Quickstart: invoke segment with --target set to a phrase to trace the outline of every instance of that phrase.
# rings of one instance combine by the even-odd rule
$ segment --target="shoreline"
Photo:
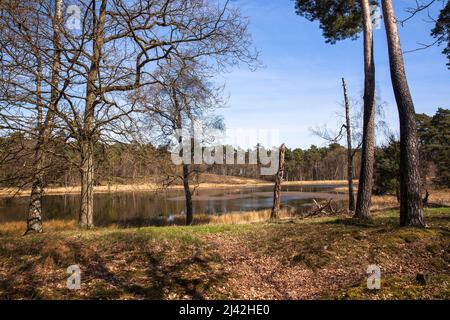
[[[159,184],[148,182],[150,183],[138,184],[119,184],[94,186],[94,193],[109,193],[132,192],[155,192],[166,189],[171,190],[183,190],[183,185],[173,185],[168,187],[164,187]],[[216,189],[239,188],[247,188],[256,187],[273,186],[273,182],[261,181],[250,179],[247,183],[243,178],[242,181],[231,183],[220,183],[202,182],[198,185],[198,189]],[[306,186],[329,185],[341,186],[347,184],[347,180],[306,180],[304,181],[287,181],[283,182],[283,186]],[[44,195],[54,195],[77,194],[81,192],[81,186],[72,186],[70,187],[49,187],[44,189]],[[30,188],[23,189],[11,188],[0,188],[0,198],[17,197],[28,197],[31,192]]]

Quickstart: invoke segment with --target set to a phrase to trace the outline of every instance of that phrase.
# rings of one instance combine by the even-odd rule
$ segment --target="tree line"
[[[419,144],[419,153],[421,162],[420,171],[423,190],[427,190],[432,187],[445,188],[450,188],[450,146],[449,142],[450,134],[450,109],[439,108],[433,116],[429,116],[425,114],[417,114],[416,117],[418,132]],[[385,144],[377,149],[375,167],[375,179],[374,194],[396,194],[399,201],[400,199],[400,160],[400,145],[398,137],[391,135]]]
[[[164,147],[156,147],[150,144],[132,143],[105,143],[97,142],[94,146],[94,165],[95,175],[93,184],[97,185],[143,183],[152,181],[161,185],[168,181],[168,176],[176,174],[182,168],[171,163],[170,158],[170,150]],[[284,177],[284,181],[317,180],[342,180],[347,178],[346,148],[336,142],[328,146],[320,147],[313,145],[309,149],[293,148],[286,148],[285,160],[286,166]],[[33,140],[26,140],[26,136],[17,135],[0,139],[1,150],[0,155],[3,159],[0,174],[0,186],[7,187],[28,187],[32,182],[32,175],[28,165],[33,159]],[[79,179],[78,168],[67,162],[64,158],[56,156],[46,158],[46,166],[52,170],[45,170],[42,177],[44,185],[69,187],[79,185]],[[273,180],[272,176],[261,175],[261,164],[249,164],[249,152],[257,150],[257,146],[251,150],[244,151],[246,164],[224,164],[215,164],[211,165],[205,164],[194,165],[197,173],[208,173],[226,176],[240,176],[249,178]],[[63,154],[76,160],[77,155],[70,146],[62,140],[53,140],[53,145],[46,148],[52,148],[51,153]],[[358,154],[354,161],[354,177],[357,179],[359,161]]]

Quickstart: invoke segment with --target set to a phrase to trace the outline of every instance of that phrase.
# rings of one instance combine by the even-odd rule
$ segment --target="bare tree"
[[[21,187],[31,184],[32,188],[27,223],[27,232],[42,232],[42,197],[44,186],[43,176],[48,167],[45,154],[45,149],[51,135],[53,118],[52,110],[60,97],[58,88],[61,50],[60,43],[62,16],[62,0],[56,0],[51,2],[36,0],[23,1],[19,6],[15,1],[2,1],[1,26],[2,36],[0,42],[2,50],[1,69],[1,87],[2,97],[0,102],[3,106],[2,112],[5,125],[2,129],[8,128],[10,130],[23,133],[24,139],[34,143],[26,143],[33,154],[32,160],[26,164],[27,170],[26,176],[21,176],[21,184],[15,184]]]
[[[350,211],[355,211],[355,203],[353,185],[353,163],[354,163],[356,154],[360,148],[362,143],[361,136],[361,128],[355,125],[361,118],[360,113],[358,113],[352,118],[350,107],[350,100],[348,96],[346,83],[344,78],[342,78],[342,83],[344,99],[343,107],[345,111],[343,116],[346,122],[342,124],[338,133],[331,132],[326,127],[322,129],[321,128],[311,129],[312,133],[316,135],[330,143],[338,143],[344,136],[343,132],[345,129],[347,146],[346,150],[347,166],[348,194],[349,198],[348,207]],[[356,140],[358,145],[354,148],[352,144],[352,140]]]
[[[286,149],[285,144],[282,144],[279,149],[279,165],[278,169],[274,186],[274,192],[273,205],[271,213],[271,219],[275,219],[279,218],[279,214],[281,201],[281,194],[280,196],[281,188],[281,184],[283,179],[285,167],[285,153]]]
[[[138,103],[147,113],[148,117],[146,123],[150,123],[150,128],[156,136],[156,143],[170,145],[172,138],[177,137],[176,145],[187,146],[186,150],[190,150],[191,154],[185,154],[185,150],[181,149],[180,156],[184,159],[181,165],[181,173],[176,165],[167,165],[167,158],[159,164],[166,177],[163,183],[166,187],[181,180],[185,195],[185,204],[186,224],[190,226],[193,222],[192,188],[190,182],[196,178],[201,171],[198,165],[193,164],[193,153],[195,144],[206,143],[210,136],[201,136],[203,129],[222,128],[220,121],[208,122],[208,118],[213,119],[212,112],[223,104],[220,94],[220,88],[215,88],[208,80],[204,65],[196,64],[191,61],[180,60],[176,61],[171,61],[169,66],[163,66],[159,77],[162,81],[157,85],[143,88],[134,99],[138,99]],[[203,127],[197,127],[204,122]]]
[[[66,79],[70,79],[70,84],[63,96],[64,103],[60,104],[55,112],[61,122],[60,129],[67,132],[68,139],[79,155],[78,161],[67,159],[79,168],[81,177],[81,201],[79,222],[82,227],[91,229],[94,225],[93,214],[94,154],[93,150],[96,142],[103,138],[122,139],[128,132],[132,114],[136,112],[135,105],[126,102],[128,94],[141,88],[159,83],[158,73],[162,64],[173,59],[202,60],[210,59],[215,61],[216,69],[242,61],[253,62],[256,55],[251,49],[246,23],[238,11],[228,6],[228,1],[220,5],[214,5],[214,1],[190,0],[145,1],[141,0],[126,1],[114,0],[81,0],[77,3],[82,9],[81,30],[64,30],[65,41],[64,54]]]
[[[61,41],[60,37],[62,20],[62,0],[55,0],[54,16],[52,24],[53,26],[53,61],[51,69],[51,94],[49,106],[45,116],[45,120],[41,120],[42,114],[39,115],[38,124],[38,135],[35,148],[34,165],[35,172],[33,179],[27,222],[27,228],[26,233],[33,232],[42,232],[42,216],[41,212],[42,208],[43,184],[43,171],[45,160],[45,155],[44,148],[50,137],[50,132],[52,129],[54,114],[52,110],[55,110],[57,102],[60,96],[58,87],[59,81],[60,64],[61,56]],[[42,109],[38,112],[42,113]]]
[[[345,79],[342,77],[342,82],[344,98],[345,110],[345,117],[346,121],[345,125],[347,145],[347,172],[348,186],[349,206],[349,210],[354,212],[355,208],[355,203],[353,187],[353,164],[354,152],[352,146],[351,122],[350,117],[350,106]]]

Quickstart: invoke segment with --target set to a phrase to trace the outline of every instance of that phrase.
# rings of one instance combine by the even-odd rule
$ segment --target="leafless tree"
[[[186,224],[189,225],[193,223],[192,189],[190,182],[198,179],[198,175],[201,171],[200,165],[194,163],[193,155],[194,147],[202,148],[200,146],[212,137],[203,134],[203,129],[220,128],[224,126],[214,116],[213,111],[224,104],[221,95],[221,89],[212,85],[207,74],[204,73],[204,65],[195,64],[191,61],[179,60],[171,61],[169,65],[162,67],[160,76],[161,82],[157,85],[142,89],[137,98],[139,104],[147,113],[147,124],[150,123],[150,130],[156,143],[166,145],[170,148],[171,143],[179,145],[190,145],[186,149],[192,152],[188,155],[184,154],[185,150],[181,150],[180,155],[184,160],[179,171],[179,167],[168,163],[169,159],[165,159],[159,164],[166,177],[162,184],[168,186],[178,181],[182,182],[185,195],[185,204]],[[209,122],[210,118],[216,121]],[[190,161],[185,161],[188,157]]]
[[[2,52],[1,59],[1,132],[5,137],[12,133],[21,133],[24,141],[31,137],[35,142],[33,166],[30,181],[33,187],[28,228],[34,231],[41,231],[40,204],[43,189],[42,178],[46,155],[61,156],[70,164],[79,169],[81,178],[81,199],[79,221],[82,227],[91,229],[94,225],[93,212],[94,150],[97,142],[124,140],[130,133],[134,120],[132,116],[137,110],[128,98],[129,94],[144,87],[161,84],[162,66],[170,68],[172,60],[183,61],[201,64],[211,73],[222,71],[228,66],[243,62],[253,65],[258,55],[252,48],[246,20],[237,9],[231,7],[227,1],[203,0],[79,0],[72,4],[78,6],[80,13],[77,29],[62,19],[62,9],[66,3],[61,0],[49,1],[34,0],[24,1],[18,6],[15,1],[1,1],[0,27]],[[64,154],[46,146],[52,132],[57,133],[78,155]]]
[[[1,68],[1,89],[2,97],[0,103],[2,107],[3,132],[21,132],[26,140],[33,141],[33,147],[28,148],[34,153],[33,160],[27,166],[27,174],[21,177],[21,186],[31,183],[32,187],[27,223],[27,232],[42,232],[42,206],[41,201],[44,187],[43,176],[46,169],[45,150],[52,131],[53,115],[51,111],[57,103],[60,95],[58,87],[61,49],[60,44],[60,27],[62,23],[62,0],[48,1],[30,0],[19,3],[12,1],[2,1],[1,6],[1,35],[0,44],[2,49]]]
[[[61,45],[60,32],[62,21],[62,0],[55,0],[54,16],[52,21],[53,31],[53,48],[50,85],[50,99],[47,112],[45,114],[45,119],[38,119],[38,135],[35,148],[34,163],[34,173],[27,222],[27,228],[26,233],[33,232],[42,232],[42,216],[41,212],[42,208],[43,184],[43,170],[45,162],[45,153],[44,149],[48,142],[52,128],[54,115],[53,110],[55,109],[59,99],[59,78],[61,54]],[[39,118],[43,116],[39,114]]]
[[[81,178],[81,188],[80,225],[85,228],[92,228],[94,224],[93,216],[94,148],[95,143],[104,137],[117,139],[127,133],[131,115],[137,111],[134,104],[126,102],[128,94],[143,87],[154,85],[162,81],[158,78],[161,65],[169,66],[166,62],[176,59],[197,60],[213,59],[215,63],[214,68],[219,69],[239,61],[253,62],[256,55],[251,49],[246,23],[238,11],[228,6],[228,2],[220,6],[213,1],[197,0],[177,0],[157,1],[141,0],[127,1],[111,0],[93,1],[77,1],[82,13],[80,30],[63,30],[65,40],[63,66],[65,77],[70,83],[64,93],[62,102],[54,112],[60,120],[62,130],[67,132],[68,141],[79,153],[79,160],[67,159],[79,167]]]

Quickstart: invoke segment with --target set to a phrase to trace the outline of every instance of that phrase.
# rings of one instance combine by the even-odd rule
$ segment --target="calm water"
[[[163,192],[129,192],[102,194],[94,194],[94,209],[95,225],[102,226],[111,224],[128,225],[148,225],[153,224],[155,220],[165,219],[170,216],[184,214],[184,196],[182,190],[171,190]],[[242,211],[243,212],[271,208],[273,200],[273,187],[258,187],[253,188],[202,190],[196,191],[193,197],[194,213],[223,214],[230,212]],[[295,211],[308,210],[312,203],[312,198],[319,199],[327,199],[331,197],[344,200],[344,195],[336,195],[332,190],[333,186],[286,186],[282,188],[281,205]],[[44,219],[77,219],[80,202],[80,195],[70,194],[68,195],[48,195],[43,198],[43,207]],[[0,198],[0,222],[11,221],[21,221],[25,219],[28,206],[28,197],[18,197],[12,199]]]

